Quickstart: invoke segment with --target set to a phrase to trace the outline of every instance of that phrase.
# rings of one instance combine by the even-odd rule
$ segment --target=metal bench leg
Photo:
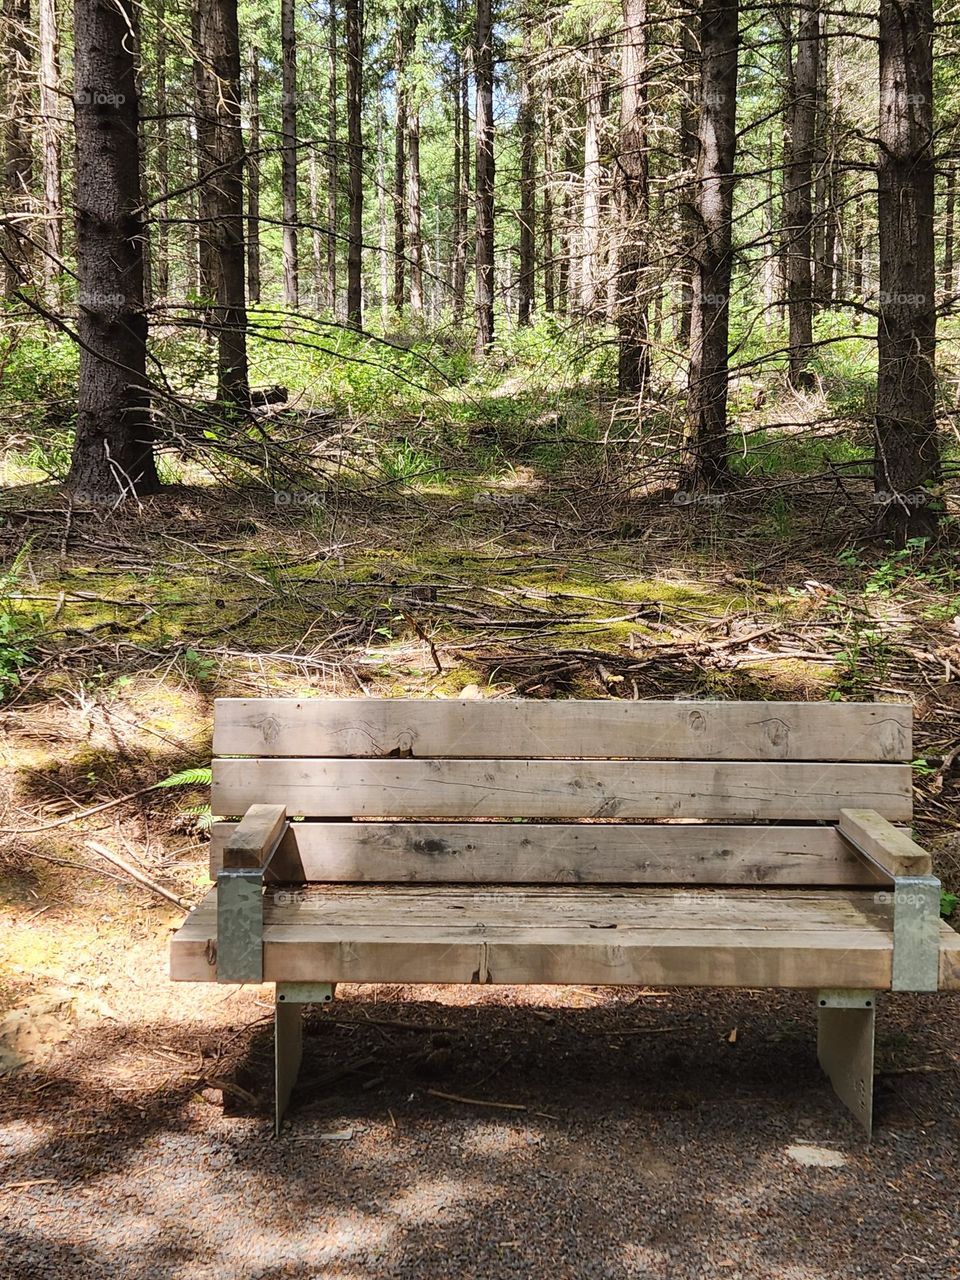
[[[302,1012],[304,1004],[318,1004],[331,1003],[336,984],[324,983],[277,983],[275,998],[275,1134],[279,1137],[285,1112],[296,1082],[302,1059]]]
[[[877,999],[876,993],[868,990],[841,990],[820,990],[817,997],[818,1011],[818,1058],[836,1093],[866,1131],[868,1143],[872,1134],[875,1020]]]

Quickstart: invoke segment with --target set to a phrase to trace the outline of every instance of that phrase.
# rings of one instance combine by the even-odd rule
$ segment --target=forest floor
[[[26,1278],[372,1276],[780,1277],[959,1276],[957,997],[890,997],[880,1017],[877,1137],[867,1150],[817,1072],[811,1003],[794,994],[556,989],[344,987],[311,1029],[302,1089],[282,1139],[274,1142],[262,1109],[270,1090],[268,990],[173,986],[166,980],[166,944],[184,913],[107,862],[87,842],[107,847],[187,903],[205,888],[204,786],[152,787],[209,761],[214,696],[276,694],[907,699],[916,710],[917,823],[947,888],[960,886],[960,567],[952,541],[895,552],[857,537],[870,508],[867,488],[825,476],[687,505],[662,495],[611,498],[601,470],[518,465],[486,481],[401,484],[334,499],[307,488],[266,492],[180,485],[126,513],[73,508],[50,486],[7,493],[0,502],[0,675],[7,687],[0,709],[0,926],[6,950],[0,980],[0,1206],[6,1275]]]

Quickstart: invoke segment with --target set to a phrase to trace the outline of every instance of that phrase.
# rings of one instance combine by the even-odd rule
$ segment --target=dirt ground
[[[168,928],[178,918],[141,897],[145,935],[124,948],[109,939],[86,958],[101,974],[95,986],[80,972],[64,973],[57,1014],[67,1036],[4,1082],[0,1111],[0,1210],[5,1278],[21,1280],[121,1277],[125,1280],[278,1280],[282,1277],[578,1277],[710,1277],[803,1280],[850,1276],[940,1278],[960,1276],[958,997],[888,997],[880,1007],[876,1134],[869,1147],[818,1071],[813,1003],[806,994],[585,988],[340,987],[334,1004],[309,1015],[302,1079],[280,1139],[272,1135],[271,990],[169,984],[165,975]]]
[[[890,996],[880,1006],[876,1133],[869,1149],[818,1071],[812,998],[798,994],[559,989],[345,987],[311,1018],[301,1085],[281,1139],[271,1136],[271,992],[168,983],[167,941],[184,914],[103,859],[99,843],[188,903],[204,893],[203,785],[150,792],[151,784],[209,761],[213,697],[226,694],[470,696],[893,698],[914,704],[918,829],[949,888],[960,882],[957,834],[960,596],[950,555],[897,560],[850,545],[844,512],[798,497],[789,529],[753,498],[716,511],[604,507],[587,488],[545,492],[518,472],[509,505],[451,493],[280,520],[275,505],[188,492],[169,493],[132,518],[38,506],[0,521],[4,562],[19,556],[17,609],[40,609],[44,626],[0,716],[0,1277],[236,1280],[509,1277],[826,1280],[835,1277],[960,1277],[957,997]]]

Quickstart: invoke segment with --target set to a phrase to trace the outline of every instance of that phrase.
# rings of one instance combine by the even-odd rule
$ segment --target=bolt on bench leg
[[[324,1004],[333,1001],[335,983],[277,983],[275,997],[275,1134],[279,1136],[284,1115],[296,1082],[302,1059],[302,1012],[304,1004]]]
[[[872,990],[820,990],[817,997],[818,1015],[818,1058],[836,1093],[866,1131],[868,1143],[872,1134],[875,1018],[877,998]]]

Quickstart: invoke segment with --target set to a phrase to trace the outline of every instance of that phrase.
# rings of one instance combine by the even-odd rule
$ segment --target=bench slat
[[[728,889],[711,893],[643,889],[510,889],[478,895],[467,890],[398,888],[391,891],[325,886],[305,890],[303,901],[284,906],[266,895],[263,975],[267,981],[580,983],[733,986],[890,988],[892,949],[891,906],[869,890]],[[173,939],[172,977],[182,980],[213,980],[216,927],[216,890],[212,890]],[[960,935],[941,925],[941,987],[960,986]]]
[[[912,709],[904,704],[678,702],[490,700],[356,699],[217,699],[215,706],[214,752],[221,755],[343,757],[370,757],[409,754],[422,758],[574,757],[611,758],[897,762],[912,760]]]
[[[885,885],[885,877],[856,854],[833,826],[768,827],[700,824],[654,825],[596,824],[336,822],[298,823],[289,827],[269,867],[268,878],[278,881],[469,883],[569,883],[837,885]],[[223,850],[237,824],[215,823],[211,834],[210,871],[214,880],[222,864]]]
[[[756,821],[780,819],[836,821],[841,808],[872,808],[891,821],[908,821],[912,813],[912,776],[908,765],[645,761],[342,759],[214,760],[212,798],[214,814],[240,817],[252,803],[283,804],[290,816],[365,817],[689,818]]]

